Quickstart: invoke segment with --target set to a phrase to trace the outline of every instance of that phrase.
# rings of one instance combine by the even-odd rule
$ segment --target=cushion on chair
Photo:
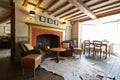
[[[27,48],[26,49],[30,50],[34,49],[32,45],[28,43],[26,43],[23,45]]]
[[[62,46],[62,48],[68,49],[70,44],[71,43],[63,43]]]

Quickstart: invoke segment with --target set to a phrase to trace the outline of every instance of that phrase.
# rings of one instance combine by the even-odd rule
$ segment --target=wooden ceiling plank
[[[64,20],[73,20],[81,18],[86,16],[87,15],[83,15],[81,16],[75,17],[67,19]]]
[[[35,9],[39,7],[39,5],[45,0],[39,0],[35,7]]]
[[[51,3],[51,4],[46,7],[46,10],[50,9],[50,8],[60,1],[61,0],[55,0],[55,1]]]
[[[25,8],[27,6],[28,2],[28,0],[24,0],[23,5]]]
[[[119,14],[120,13],[120,9],[115,9],[117,10],[114,10],[107,12],[99,14],[97,14],[98,19],[99,18],[112,15],[117,14]]]
[[[92,0],[84,0],[83,3],[87,3],[91,1]]]
[[[89,7],[95,6],[100,4],[110,1],[108,0],[103,0],[99,1],[88,6]]]
[[[50,14],[52,14],[63,8],[68,5],[69,5],[69,2],[67,2],[63,4],[59,7],[52,11],[51,10],[52,13]]]
[[[119,9],[120,5],[116,5],[118,6],[111,7],[104,9],[97,11],[93,12],[95,13],[98,13],[104,11],[105,11],[116,8],[118,7]]]
[[[63,11],[60,13],[54,16],[57,17],[71,10],[75,8],[73,5],[72,7],[71,7],[68,9],[64,11]]]
[[[5,18],[3,19],[0,19],[0,24],[3,23],[4,23],[10,20],[10,15]]]
[[[118,4],[120,1],[118,1],[105,5],[101,6],[94,9],[91,10],[93,11],[97,9],[103,8],[107,6],[112,6],[110,5]]]
[[[38,7],[38,8],[44,11],[46,10],[46,9],[39,6]],[[29,2],[27,3],[34,6],[36,6],[36,4]]]
[[[71,21],[77,21],[82,22],[87,21],[92,19],[88,17],[82,19],[81,18],[72,20],[68,20]]]
[[[77,12],[79,12],[79,10],[74,10],[76,11],[73,11],[65,15],[60,17],[61,18],[66,17],[64,16],[68,16]]]
[[[41,3],[45,0],[39,0],[37,4],[36,5],[36,9]]]
[[[36,4],[29,2],[27,3],[34,6],[36,6]]]
[[[70,18],[74,18],[74,17],[82,15],[84,13],[79,13],[77,14],[76,14],[72,16],[65,18],[65,20],[69,19]]]
[[[97,18],[95,14],[87,7],[87,5],[82,2],[82,0],[77,1],[79,0],[68,0],[68,1],[81,11],[88,16],[93,19]]]
[[[59,18],[66,16],[64,15],[69,16],[67,15],[75,11],[80,11],[76,8],[74,8],[70,10],[69,11],[64,13],[64,14],[59,15]]]

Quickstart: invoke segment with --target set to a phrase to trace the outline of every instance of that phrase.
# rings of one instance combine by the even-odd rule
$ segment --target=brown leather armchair
[[[73,40],[64,40],[66,41],[62,41],[60,47],[65,48],[67,50],[65,52],[61,52],[60,55],[63,56],[72,56],[74,49],[74,48],[76,45],[75,41]]]
[[[22,57],[27,55],[30,54],[39,54],[43,55],[44,54],[40,49],[34,48],[31,44],[30,45],[28,41],[21,41],[20,40],[19,45],[21,49],[21,55]],[[29,49],[28,47],[29,45]]]

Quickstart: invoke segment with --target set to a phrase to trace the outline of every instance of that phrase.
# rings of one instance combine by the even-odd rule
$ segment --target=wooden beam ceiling
[[[81,11],[88,16],[93,19],[97,18],[95,14],[86,6],[88,5],[85,5],[82,1],[82,0],[77,1],[79,0],[68,0],[68,1]]]
[[[119,7],[120,5],[120,1],[118,0],[95,0],[97,1],[89,0],[66,0],[62,2],[62,0],[50,0],[49,2],[46,0],[36,0],[39,2],[35,3],[29,0],[24,0],[23,5],[24,6],[26,7],[28,5],[32,5],[36,7],[34,8],[40,8],[38,9],[42,10],[43,13],[46,12],[50,15],[53,15],[55,17],[59,17],[61,19],[72,21],[80,21],[84,22],[83,21],[97,18],[104,17],[108,15],[112,15],[115,14],[120,13]]]

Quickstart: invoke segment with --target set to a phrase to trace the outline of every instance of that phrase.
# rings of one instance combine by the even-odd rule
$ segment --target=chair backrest
[[[26,43],[30,43],[27,41],[20,41],[19,44],[20,47],[22,52],[28,51],[27,50],[27,49],[24,44]]]
[[[102,46],[102,42],[100,41],[93,41],[94,48],[101,48]]]
[[[61,46],[62,48],[66,48],[66,49],[70,48],[70,44],[71,46],[70,42],[65,42],[67,41],[63,42],[62,41]]]
[[[83,44],[84,42],[84,49],[86,47],[90,47],[90,40],[84,40]]]

